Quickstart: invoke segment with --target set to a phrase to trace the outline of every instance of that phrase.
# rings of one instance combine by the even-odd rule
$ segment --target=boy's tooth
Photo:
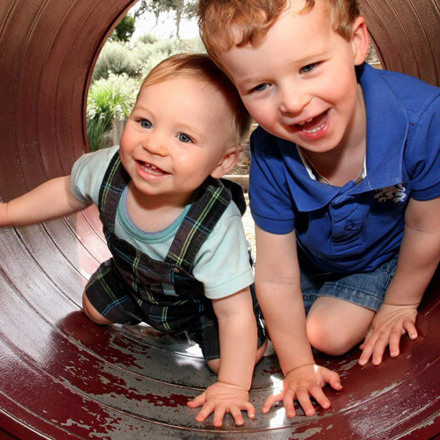
[[[296,125],[302,126],[306,124],[304,123],[308,123],[312,121],[314,119],[312,118],[311,118],[307,120],[299,123]]]

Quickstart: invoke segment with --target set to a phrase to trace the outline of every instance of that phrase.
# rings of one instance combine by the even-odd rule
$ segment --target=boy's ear
[[[354,61],[355,65],[361,65],[365,60],[368,52],[369,46],[369,40],[367,26],[364,18],[360,16],[355,19],[353,23],[352,32],[351,42],[352,46]]]
[[[220,178],[229,173],[234,167],[239,160],[243,152],[243,147],[239,146],[234,146],[228,150],[219,163],[216,168],[212,171],[210,175],[215,178]]]

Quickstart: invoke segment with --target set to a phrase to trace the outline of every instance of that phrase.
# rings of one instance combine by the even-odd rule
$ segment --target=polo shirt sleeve
[[[286,176],[284,163],[277,139],[259,127],[254,132],[251,137],[251,153],[252,157],[250,170],[249,191],[251,212],[255,222],[261,229],[267,232],[275,234],[287,234],[293,231],[295,227],[295,216],[293,206],[293,200],[289,191],[289,186],[286,181]],[[293,144],[291,148],[295,148]]]
[[[252,284],[254,280],[253,274],[253,270],[250,264],[246,238],[240,214],[237,207],[234,203],[230,203],[222,216],[219,220],[211,233],[201,247],[197,255],[193,273],[196,279],[203,283],[206,297],[210,299],[217,299],[229,296]]]
[[[413,198],[420,201],[424,201],[440,197],[440,91],[435,94],[432,94],[430,99],[426,104],[420,114],[412,115],[411,129],[408,135],[408,141],[405,153],[405,160],[411,183],[412,193]]]
[[[85,154],[78,159],[73,165],[71,175],[71,189],[75,198],[84,203],[98,205],[99,199],[99,194],[103,178],[110,162],[112,158],[119,148],[119,146],[113,146],[115,147],[108,148]]]

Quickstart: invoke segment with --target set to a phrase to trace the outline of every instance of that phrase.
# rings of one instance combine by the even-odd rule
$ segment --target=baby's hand
[[[369,331],[366,336],[364,341],[360,347],[362,351],[359,361],[359,365],[364,365],[372,358],[373,365],[379,365],[382,361],[384,351],[389,344],[390,357],[397,357],[400,353],[400,339],[403,334],[408,333],[409,337],[414,340],[418,336],[415,324],[418,304],[412,305],[395,305],[383,304],[376,314],[373,320]]]
[[[287,417],[292,419],[296,414],[294,403],[295,399],[298,401],[307,416],[312,416],[315,412],[310,397],[311,395],[325,410],[331,406],[329,399],[325,395],[322,389],[328,383],[334,390],[341,390],[342,386],[338,374],[326,368],[313,364],[308,364],[290,371],[286,376],[283,383],[283,389],[280,393],[274,394],[267,399],[262,409],[262,413],[267,413],[275,403],[282,400],[285,408]]]
[[[247,411],[248,417],[255,418],[255,408],[249,401],[249,392],[246,390],[234,385],[220,382],[217,382],[206,389],[206,391],[188,403],[191,408],[196,408],[202,406],[202,408],[196,417],[196,422],[203,422],[211,413],[215,413],[213,422],[215,427],[221,427],[225,414],[230,413],[234,419],[236,425],[243,425],[244,421],[241,411],[243,410]]]

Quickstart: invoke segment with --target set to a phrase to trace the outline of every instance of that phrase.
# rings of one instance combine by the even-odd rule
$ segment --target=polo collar
[[[312,180],[298,153],[297,148],[292,148],[292,143],[278,138],[279,146],[286,163],[286,172],[290,174],[287,179],[294,185],[291,189],[297,206],[300,211],[310,211],[319,209],[330,203],[336,197],[343,194],[358,194],[388,187],[403,182],[403,157],[404,147],[407,137],[409,121],[407,113],[399,98],[387,83],[385,73],[376,70],[372,67],[365,63],[357,68],[357,75],[363,91],[367,117],[367,148],[366,165],[367,175],[357,186],[352,180],[342,187],[337,187]]]

